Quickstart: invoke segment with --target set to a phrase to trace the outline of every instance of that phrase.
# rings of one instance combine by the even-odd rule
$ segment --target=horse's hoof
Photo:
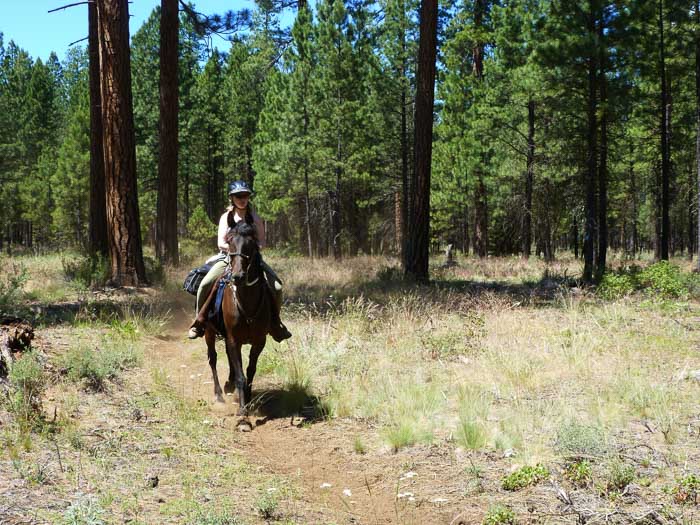
[[[225,400],[223,396],[221,394],[217,394],[214,398],[214,403],[217,404],[225,404]]]
[[[238,421],[236,425],[236,429],[241,432],[251,432],[253,428],[251,423],[249,422],[247,418],[243,418]]]
[[[232,382],[226,381],[225,385],[224,386],[224,392],[227,394],[233,394],[235,391],[235,387]]]

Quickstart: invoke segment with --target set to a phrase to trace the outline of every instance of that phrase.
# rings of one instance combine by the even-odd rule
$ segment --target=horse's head
[[[249,284],[257,278],[260,265],[260,257],[259,248],[254,227],[244,221],[238,221],[229,231],[227,238],[231,260],[231,271],[234,283],[238,286],[245,284]]]

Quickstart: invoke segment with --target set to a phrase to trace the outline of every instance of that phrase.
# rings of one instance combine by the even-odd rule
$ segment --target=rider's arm
[[[224,252],[228,252],[228,244],[225,239],[228,228],[228,219],[227,221],[228,212],[225,212],[221,217],[219,222],[217,239],[218,238],[217,244],[219,249]]]

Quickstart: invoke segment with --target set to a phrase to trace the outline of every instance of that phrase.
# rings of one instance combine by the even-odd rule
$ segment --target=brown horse
[[[236,392],[239,399],[238,415],[246,415],[246,405],[250,402],[252,382],[256,372],[258,358],[265,346],[271,320],[271,297],[261,264],[262,260],[254,228],[243,220],[231,227],[228,235],[230,264],[224,275],[225,287],[222,303],[222,309],[224,332],[219,334],[224,338],[229,365],[229,377],[224,386],[224,392],[231,393]],[[207,321],[205,327],[205,338],[208,350],[208,357],[213,377],[216,401],[224,402],[216,368],[217,356],[215,345],[216,336],[219,330],[214,322]],[[243,372],[241,348],[245,344],[251,344],[247,377]],[[229,222],[233,218],[229,215]]]

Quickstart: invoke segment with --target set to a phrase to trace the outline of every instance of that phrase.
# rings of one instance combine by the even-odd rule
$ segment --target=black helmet
[[[233,182],[229,183],[228,188],[228,192],[229,196],[236,194],[246,193],[251,195],[254,193],[246,181],[238,180]]]

